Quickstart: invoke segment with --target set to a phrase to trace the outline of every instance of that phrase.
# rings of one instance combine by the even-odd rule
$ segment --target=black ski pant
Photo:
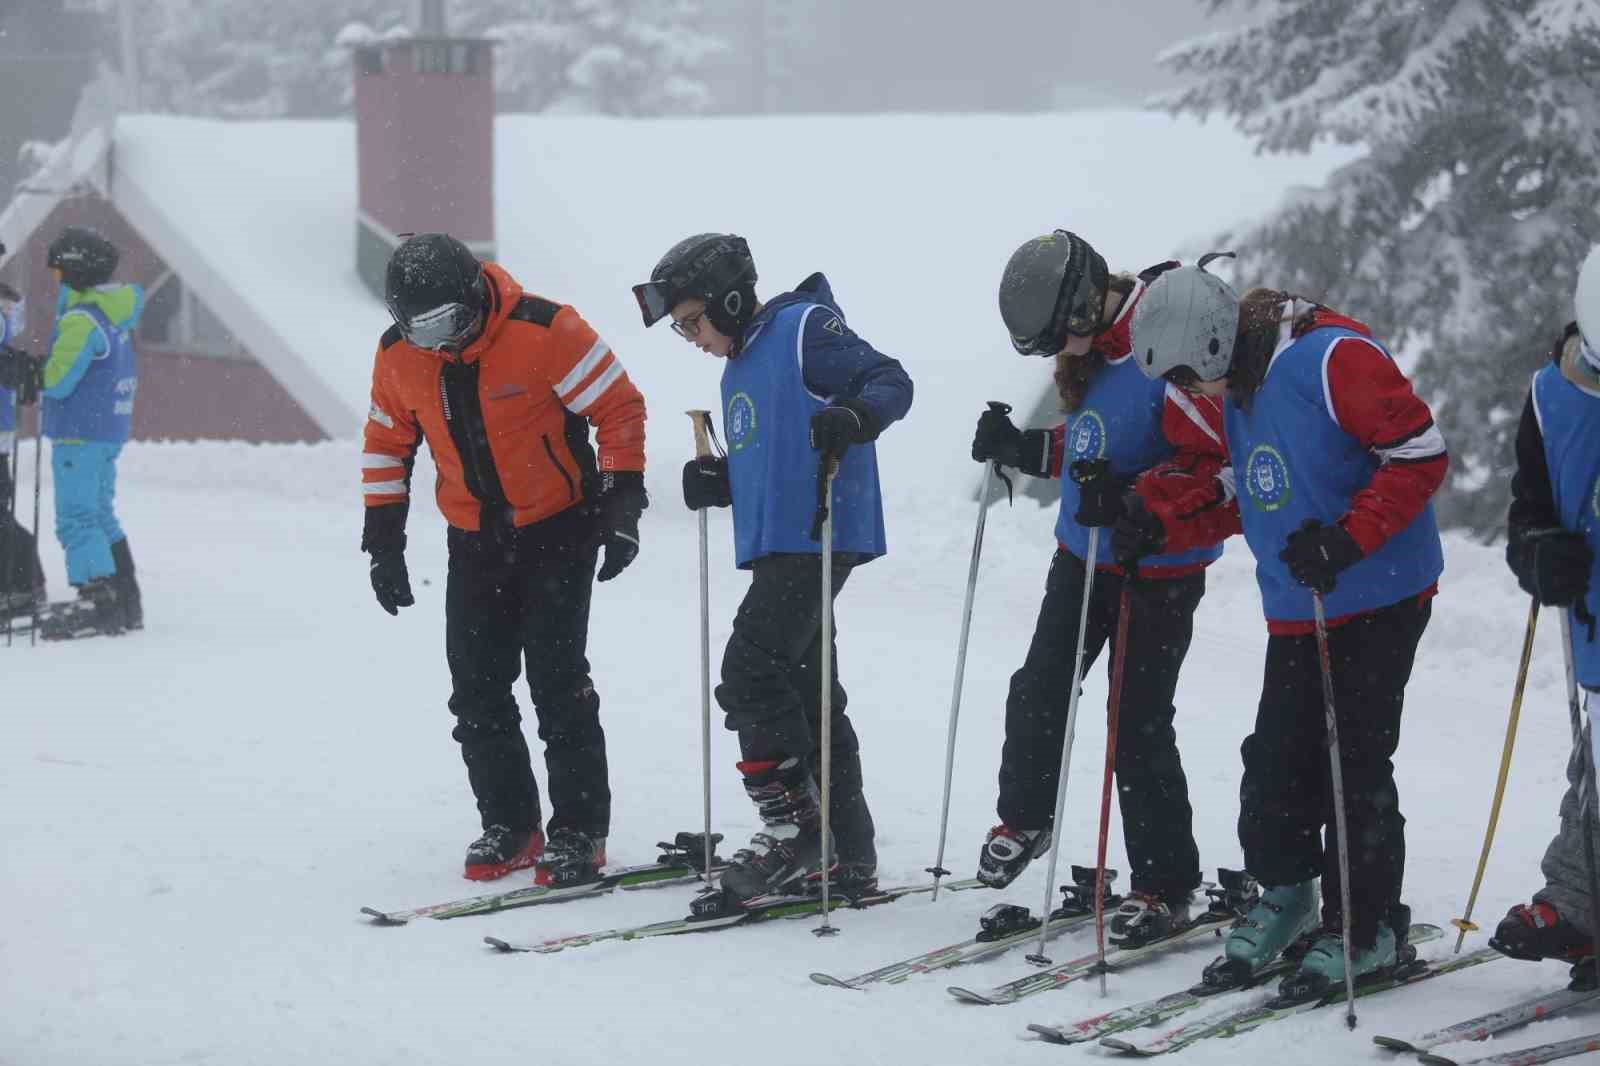
[[[14,483],[11,472],[11,454],[0,452],[0,597],[16,593],[31,594],[35,588],[43,584],[43,573],[38,557],[36,538],[17,520],[13,504]]]
[[[1392,759],[1399,742],[1403,697],[1419,642],[1431,615],[1431,599],[1405,601],[1358,616],[1329,630],[1330,660],[1340,748],[1345,814],[1350,840],[1352,946],[1358,950],[1372,947],[1380,924],[1400,901],[1405,857],[1404,819],[1400,811]],[[1336,929],[1341,923],[1341,893],[1320,660],[1314,634],[1269,637],[1262,694],[1254,731],[1244,742],[1239,834],[1247,868],[1263,886],[1278,887],[1321,877],[1324,924]]]
[[[540,828],[541,805],[513,686],[525,661],[529,688],[545,756],[551,805],[550,830],[566,828],[604,837],[608,832],[611,800],[604,734],[586,652],[588,621],[598,544],[588,508],[572,508],[537,524],[485,534],[449,529],[449,568],[446,601],[447,656],[454,689],[448,706],[457,719],[454,730],[485,829],[498,823],[518,830]]]
[[[821,677],[821,556],[812,554],[773,554],[754,561],[750,588],[737,610],[715,693],[727,728],[737,733],[744,761],[781,761],[792,756],[806,760],[820,786]],[[830,825],[841,863],[875,864],[874,826],[865,797],[857,734],[846,712],[848,698],[840,680],[836,639],[832,652]],[[835,598],[848,579],[856,558],[842,553],[834,556],[832,578]]]
[[[1186,780],[1176,742],[1174,697],[1179,671],[1191,641],[1194,613],[1205,591],[1205,574],[1199,572],[1174,578],[1142,578],[1131,585],[1128,644],[1120,702],[1115,773],[1133,890],[1165,898],[1184,898],[1200,885],[1201,876]],[[1084,588],[1085,562],[1060,548],[1052,560],[1035,630],[1023,665],[1012,676],[1006,710],[1006,734],[1000,767],[997,812],[1003,824],[1020,831],[1049,828],[1054,812]],[[1097,571],[1089,602],[1085,672],[1106,645],[1114,644],[1122,591],[1127,579],[1117,572]],[[1097,804],[1083,817],[1092,823],[1099,813]]]

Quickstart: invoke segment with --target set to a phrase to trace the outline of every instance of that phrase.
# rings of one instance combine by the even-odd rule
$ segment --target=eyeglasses
[[[459,350],[477,331],[481,317],[476,310],[463,303],[448,303],[405,320],[391,308],[391,312],[405,339],[416,347],[434,351]]]
[[[700,312],[687,316],[683,319],[673,321],[671,327],[675,333],[687,340],[693,339],[699,335],[706,312],[703,308]]]

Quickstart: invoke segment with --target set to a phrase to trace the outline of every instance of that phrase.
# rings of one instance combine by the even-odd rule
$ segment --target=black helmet
[[[427,233],[410,236],[393,252],[386,269],[385,300],[391,314],[405,339],[415,346],[432,350],[458,352],[474,339],[482,325],[487,301],[480,262],[462,242],[444,233]]]
[[[729,234],[705,233],[686,238],[669,249],[653,270],[650,282],[632,287],[646,326],[650,326],[668,314],[675,305],[686,299],[698,297],[706,301],[706,316],[713,326],[724,335],[737,339],[754,314],[757,272],[746,241],[741,237]]]
[[[92,228],[80,226],[67,226],[50,244],[47,251],[47,267],[59,270],[63,281],[69,287],[80,291],[104,284],[110,280],[120,258],[117,247]]]
[[[999,309],[1017,352],[1026,355],[1056,355],[1066,344],[1069,336],[1092,336],[1098,332],[1109,280],[1108,265],[1087,241],[1068,231],[1059,229],[1024,243],[1011,257],[1003,274],[999,291]]]

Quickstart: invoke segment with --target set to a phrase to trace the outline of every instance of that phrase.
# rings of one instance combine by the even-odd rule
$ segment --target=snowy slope
[[[134,446],[126,457],[122,504],[143,568],[150,629],[127,639],[5,650],[0,709],[0,1062],[11,1064],[589,1063],[617,1053],[670,1062],[1034,1063],[1092,1056],[1022,1040],[1027,1021],[1066,1021],[1102,1006],[1088,982],[1007,1008],[962,1007],[944,994],[945,976],[857,995],[810,985],[809,970],[850,973],[963,936],[994,894],[971,893],[839,916],[840,937],[819,941],[799,922],[538,957],[488,955],[479,937],[551,935],[677,915],[689,896],[685,887],[402,929],[374,929],[359,921],[359,905],[404,906],[465,892],[455,869],[477,825],[449,731],[442,640],[443,537],[431,503],[415,507],[411,559],[420,605],[392,620],[371,603],[358,541],[353,444],[311,447]],[[933,857],[945,719],[972,511],[948,493],[897,490],[889,500],[895,554],[859,573],[841,603],[842,672],[863,744],[886,881],[916,878]],[[1459,914],[1478,851],[1525,609],[1495,550],[1451,539],[1444,590],[1413,680],[1398,768],[1409,831],[1408,895],[1421,921]],[[665,493],[646,516],[644,557],[597,596],[591,649],[615,770],[614,860],[643,860],[656,839],[700,822],[693,520]],[[1251,723],[1264,637],[1247,552],[1234,546],[1215,569],[1180,692],[1180,732],[1205,863],[1236,865],[1237,745]],[[1024,507],[994,511],[971,651],[951,833],[951,865],[965,874],[991,818],[1005,683],[1025,647],[1050,551],[1050,514]],[[1373,1059],[1370,1034],[1426,1028],[1560,979],[1559,969],[1506,962],[1387,1000],[1368,1000],[1354,1036],[1328,1011],[1183,1054],[1188,1062],[1345,1063]],[[1504,820],[1477,915],[1489,921],[1537,886],[1537,859],[1553,826],[1568,735],[1554,617],[1545,618]],[[1103,663],[1089,682],[1074,764],[1065,854],[1092,860],[1105,685]],[[1111,979],[1112,1002],[1129,1002],[1191,979],[1212,949],[1205,948]],[[731,768],[735,748],[718,727],[714,798],[718,828],[741,839],[755,827]],[[743,581],[730,571],[726,515],[713,518],[713,640],[720,644]],[[972,472],[936,426],[904,429],[951,478]],[[1026,969],[1016,954],[960,972],[959,982],[994,983]],[[1583,1020],[1558,1020],[1509,1039],[1529,1044],[1584,1030]],[[1037,908],[1041,872],[1004,896]],[[62,589],[58,553],[47,550],[53,588]],[[1090,950],[1087,935],[1058,952]]]

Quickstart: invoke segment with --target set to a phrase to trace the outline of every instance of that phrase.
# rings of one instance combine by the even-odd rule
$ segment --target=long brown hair
[[[1079,357],[1056,354],[1055,360],[1054,378],[1062,410],[1067,413],[1076,412],[1082,405],[1093,377],[1104,366],[1106,359],[1105,353],[1097,347],[1092,347],[1086,355]],[[1108,293],[1122,297],[1117,302],[1117,313],[1121,311],[1124,303],[1137,284],[1137,279],[1132,274],[1120,273],[1111,277],[1107,285]],[[1102,331],[1111,324],[1103,319],[1100,326]]]
[[[1308,305],[1293,325],[1295,332],[1302,331],[1319,306],[1314,302],[1287,292],[1259,287],[1248,291],[1240,299],[1239,324],[1228,379],[1229,398],[1242,410],[1248,411],[1254,395],[1260,387],[1277,344],[1285,306],[1297,298]]]

